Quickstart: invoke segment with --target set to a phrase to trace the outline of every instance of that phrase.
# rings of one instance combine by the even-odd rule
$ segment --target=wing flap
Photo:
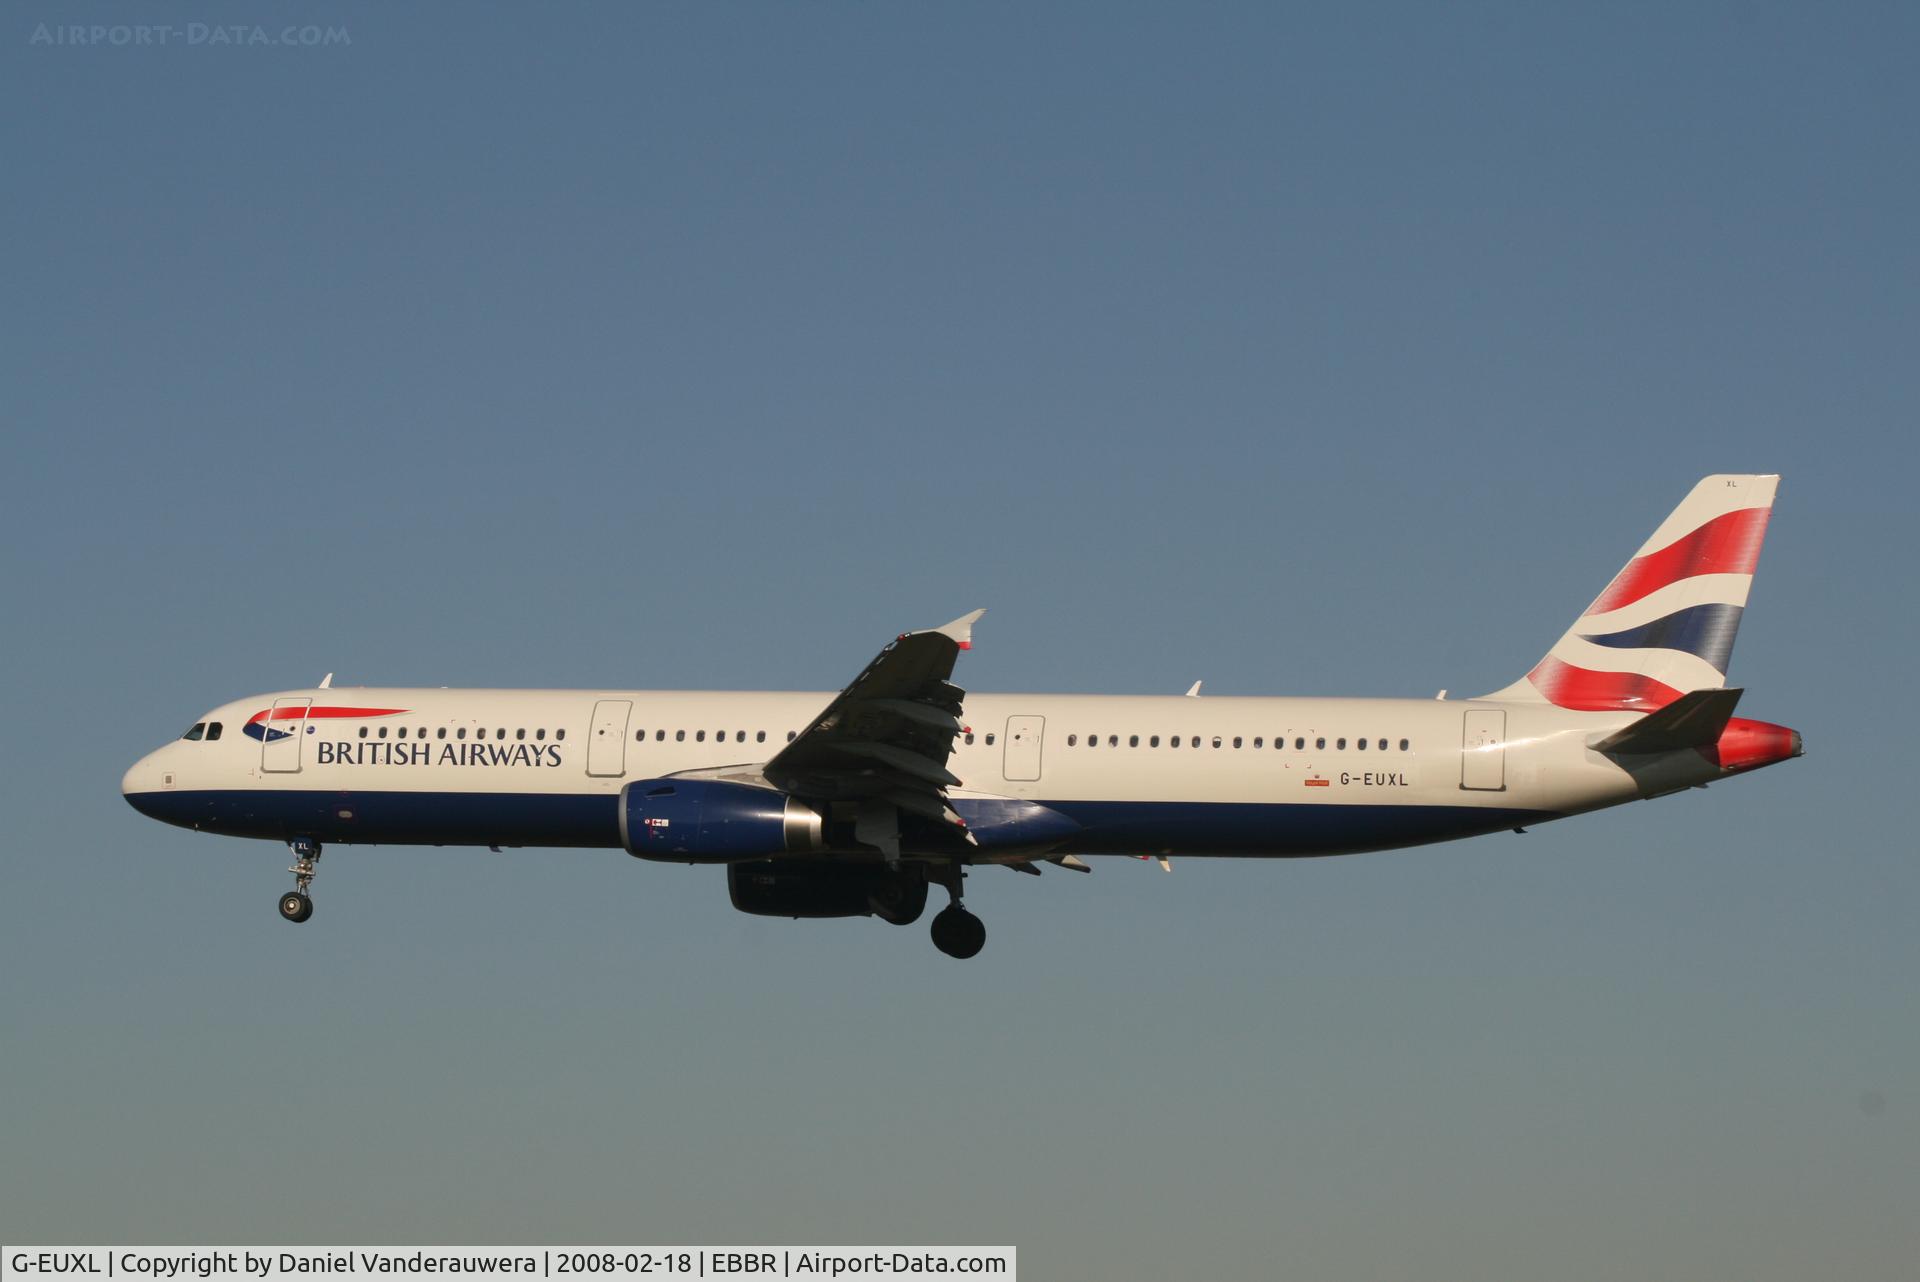
[[[894,830],[876,805],[939,824],[949,837],[971,841],[964,822],[949,804],[946,789],[962,783],[948,768],[956,736],[965,731],[961,716],[966,692],[949,680],[960,650],[970,645],[972,626],[985,611],[975,611],[937,629],[904,633],[887,646],[799,735],[762,767],[767,780],[783,790],[805,796],[861,803],[861,827],[878,838]],[[897,845],[897,839],[878,842],[882,849]]]

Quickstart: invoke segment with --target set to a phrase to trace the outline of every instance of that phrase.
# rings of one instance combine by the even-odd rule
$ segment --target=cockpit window
[[[222,723],[215,721],[207,724],[205,740],[211,742],[220,739],[223,728]]]
[[[186,741],[197,741],[201,740],[205,731],[205,723],[196,723],[181,737]]]

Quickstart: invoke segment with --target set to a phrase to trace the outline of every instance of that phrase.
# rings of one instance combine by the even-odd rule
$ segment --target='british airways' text
[[[323,765],[553,767],[562,766],[561,748],[558,744],[496,743],[415,743],[376,741],[321,741],[315,744],[317,765]]]

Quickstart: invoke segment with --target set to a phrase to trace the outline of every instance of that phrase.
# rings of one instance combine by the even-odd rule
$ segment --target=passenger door
[[[1506,711],[1497,709],[1471,709],[1464,712],[1461,789],[1504,791],[1504,738]]]
[[[261,767],[263,773],[298,773],[301,769],[302,746],[312,702],[310,697],[276,699],[263,725]]]

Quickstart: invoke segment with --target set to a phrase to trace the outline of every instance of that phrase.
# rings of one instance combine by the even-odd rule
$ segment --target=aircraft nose
[[[147,798],[160,790],[160,771],[155,762],[155,754],[150,753],[132,765],[124,774],[121,783],[122,794],[132,807],[144,814],[152,814]]]

